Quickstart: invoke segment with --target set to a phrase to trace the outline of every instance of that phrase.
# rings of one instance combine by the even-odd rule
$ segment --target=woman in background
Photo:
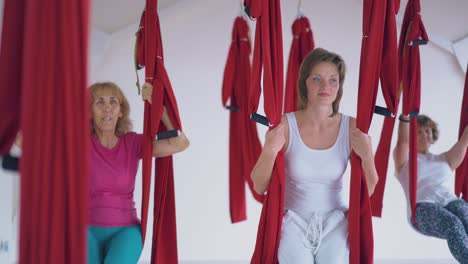
[[[130,264],[137,263],[142,251],[142,236],[140,226],[140,221],[137,217],[133,195],[139,161],[142,157],[142,135],[131,131],[132,125],[129,117],[130,109],[128,101],[121,90],[115,83],[110,82],[94,83],[89,89],[92,115],[89,160],[89,181],[88,264],[114,263]],[[152,154],[155,158],[169,156],[184,150],[189,146],[189,141],[182,131],[178,137],[154,141]],[[152,86],[146,82],[143,88],[143,99],[151,103]],[[165,109],[161,120],[168,129],[174,129]]]
[[[429,152],[430,146],[436,142],[439,136],[439,131],[436,123],[426,115],[417,116],[418,128],[418,169],[417,192],[415,216],[416,222],[415,228],[423,234],[447,240],[448,245],[452,254],[460,263],[468,264],[468,204],[453,193],[453,186],[454,170],[463,162],[468,145],[468,131],[466,127],[460,140],[449,150],[441,154],[433,154]],[[397,143],[393,153],[394,157],[396,175],[404,190],[409,207],[409,164],[408,160],[409,140],[409,116],[400,115],[400,120]]]

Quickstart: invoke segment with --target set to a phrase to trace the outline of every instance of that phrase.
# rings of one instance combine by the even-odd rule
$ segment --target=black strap
[[[260,124],[264,125],[268,127],[270,126],[270,123],[268,119],[264,116],[257,113],[252,113],[250,119]]]
[[[411,41],[409,45],[411,46],[415,46],[426,45],[428,42],[428,40],[422,39],[417,39],[412,41]]]
[[[19,169],[19,160],[21,160],[17,157],[11,156],[10,154],[6,154],[8,155],[3,156],[2,161],[2,166],[5,170],[18,171]]]
[[[374,109],[374,113],[377,114],[387,117],[394,117],[394,114],[386,108],[379,106],[376,105]]]
[[[169,131],[160,132],[156,134],[156,136],[155,140],[161,140],[171,138],[177,137],[179,135],[179,131],[177,130],[167,130]]]
[[[418,111],[414,111],[409,113],[409,117],[412,118],[416,117],[420,114],[419,113]]]
[[[238,106],[229,106],[229,105],[225,107],[227,110],[231,111],[236,112],[240,111],[240,107]]]

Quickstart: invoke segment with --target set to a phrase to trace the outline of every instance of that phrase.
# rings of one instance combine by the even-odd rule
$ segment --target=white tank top
[[[286,188],[285,191],[285,209],[292,210],[304,219],[309,219],[312,214],[318,212],[328,212],[338,209],[342,209],[347,207],[343,199],[342,190],[343,175],[346,169],[350,155],[349,132],[349,117],[342,114],[338,136],[333,146],[327,149],[321,150],[312,149],[305,145],[300,135],[295,115],[293,112],[286,115],[288,121],[289,133],[289,143],[285,153]]]
[[[430,153],[426,154],[418,153],[418,189],[416,202],[427,202],[436,203],[445,206],[450,202],[457,199],[453,191],[454,181],[454,175],[450,167],[444,154],[435,155]],[[400,169],[400,173],[397,177],[404,190],[408,204],[409,202],[409,163],[407,160]]]

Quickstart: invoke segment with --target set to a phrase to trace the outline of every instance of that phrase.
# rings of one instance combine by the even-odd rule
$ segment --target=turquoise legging
[[[133,225],[135,226],[113,227],[111,228],[105,227],[88,226],[88,264],[135,264],[137,263],[142,251],[142,240],[141,229],[139,225]]]

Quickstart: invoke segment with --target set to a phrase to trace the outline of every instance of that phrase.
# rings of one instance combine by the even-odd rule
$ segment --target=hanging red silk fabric
[[[236,223],[247,219],[246,208],[245,183],[247,183],[254,198],[259,202],[263,202],[264,196],[256,193],[253,188],[253,183],[250,177],[250,173],[261,152],[261,145],[258,135],[256,124],[250,120],[248,109],[248,98],[250,89],[250,73],[251,69],[250,60],[251,47],[249,37],[249,26],[246,20],[239,16],[235,19],[232,34],[232,40],[224,72],[222,95],[222,102],[223,106],[230,110],[229,159],[229,178],[230,210],[231,222]],[[231,105],[227,105],[229,99]]]
[[[468,201],[468,155],[465,155],[464,161],[462,163],[457,169],[456,172],[455,189],[455,193],[459,198],[460,196],[466,201]],[[461,137],[465,128],[468,124],[468,66],[466,73],[464,91],[461,112],[459,131],[459,138]]]
[[[399,46],[399,76],[403,91],[403,101],[402,110],[403,114],[411,116],[410,122],[409,153],[409,189],[411,213],[413,222],[415,223],[415,215],[414,215],[416,204],[417,182],[417,119],[415,118],[419,112],[421,88],[421,78],[419,45],[427,43],[428,37],[423,24],[421,14],[420,0],[409,0],[406,7],[403,23],[401,28]]]
[[[147,223],[148,207],[151,182],[152,143],[157,133],[168,130],[161,121],[164,106],[166,107],[169,118],[176,129],[181,130],[181,124],[177,104],[170,81],[163,62],[163,51],[159,20],[156,0],[146,0],[146,5],[141,20],[137,38],[136,63],[141,67],[145,66],[145,81],[153,85],[152,105],[145,101],[143,141],[143,164],[141,228],[144,242]],[[162,158],[157,158],[155,162],[154,216],[151,263],[178,263],[175,204],[173,165],[172,156]]]
[[[369,0],[364,2],[363,9],[363,36],[362,40],[357,112],[356,125],[364,134],[368,132],[373,116],[378,88],[380,78],[384,87],[384,95],[393,89],[396,82],[396,76],[395,69],[391,69],[391,65],[385,65],[386,62],[394,60],[394,57],[386,57],[384,53],[385,48],[389,48],[391,52],[396,52],[396,37],[395,22],[395,2],[392,0],[380,1],[382,0]],[[366,181],[362,170],[360,158],[353,152],[351,156],[351,177],[349,215],[348,214],[349,224],[350,264],[364,264],[373,263],[373,235],[371,210],[369,196]]]
[[[261,92],[261,77],[263,68],[263,87],[264,109],[267,118],[271,128],[275,127],[280,123],[282,115],[283,93],[283,58],[282,35],[281,13],[279,0],[246,0],[244,3],[251,17],[256,18],[256,23],[255,40],[251,82],[251,93],[249,99],[249,112],[254,114],[257,110]],[[284,179],[285,175],[284,164],[284,154],[281,150],[277,156],[273,170],[270,185],[264,201],[257,234],[257,239],[254,253],[252,257],[251,263],[255,264],[264,263],[278,263],[277,254],[279,245],[284,203]]]
[[[398,53],[397,40],[396,17],[399,7],[399,0],[387,0],[386,19],[384,31],[384,40],[382,57],[380,79],[383,96],[385,100],[387,108],[385,109],[386,113],[381,113],[385,116],[380,138],[375,155],[375,164],[379,179],[371,198],[371,206],[373,216],[381,217],[382,213],[383,199],[388,167],[388,163],[392,138],[395,121],[398,111],[400,92],[398,85]]]
[[[292,28],[293,38],[289,56],[288,66],[286,78],[285,95],[284,112],[287,113],[296,111],[298,107],[297,98],[298,98],[297,83],[299,72],[299,68],[303,60],[308,53],[314,49],[314,45],[313,33],[308,18],[304,16],[299,16],[293,23]]]
[[[22,132],[22,156],[20,166],[21,182],[19,262],[24,264],[31,263],[38,264],[61,263],[81,264],[86,262],[87,189],[88,139],[90,134],[87,83],[88,42],[89,34],[89,2],[85,0],[77,3],[58,0],[33,1],[27,0],[5,0],[2,38],[2,48],[0,57],[1,105],[7,108],[4,113],[9,113],[0,122],[0,133],[2,154],[8,150],[19,128]]]
[[[5,0],[4,5],[2,39],[0,57],[0,111],[2,115],[0,122],[0,156],[8,154],[18,132],[20,124],[19,120],[20,118],[22,78],[23,53],[24,37],[23,33],[25,21],[25,8],[26,0]]]

